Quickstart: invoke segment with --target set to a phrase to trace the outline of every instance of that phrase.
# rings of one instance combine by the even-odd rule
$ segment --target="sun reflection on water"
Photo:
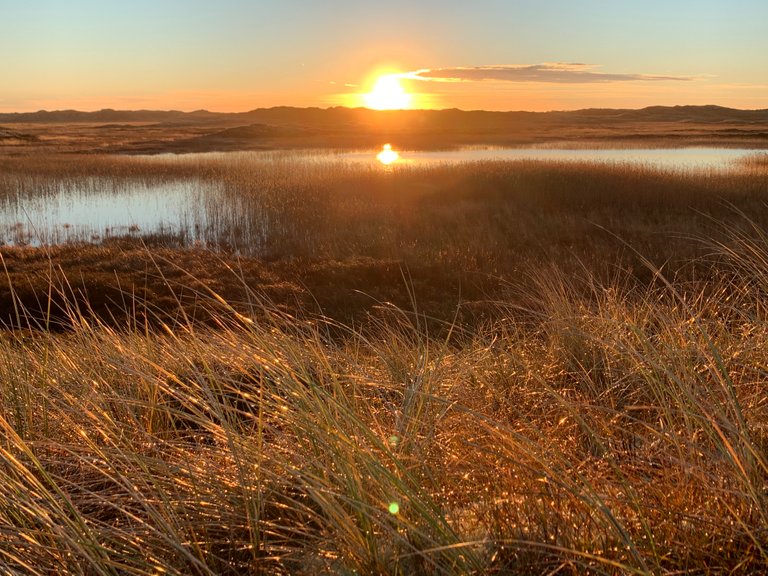
[[[399,153],[393,150],[391,144],[384,144],[382,151],[378,153],[376,157],[379,162],[385,166],[389,166],[399,159],[400,157]]]

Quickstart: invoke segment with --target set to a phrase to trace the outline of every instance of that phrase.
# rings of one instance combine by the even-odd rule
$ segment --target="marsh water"
[[[747,156],[767,152],[753,149],[702,147],[642,149],[624,148],[568,148],[543,146],[532,148],[466,148],[458,150],[401,152],[396,163],[418,165],[428,165],[432,164],[489,161],[520,161],[595,162],[611,164],[637,164],[664,169],[680,170],[725,169],[738,165],[739,160]],[[341,157],[360,162],[372,162],[374,155],[366,151],[353,153],[342,154]]]
[[[56,179],[50,176],[40,191],[26,184],[0,195],[0,245],[36,245],[77,241],[101,242],[112,237],[169,237],[185,245],[227,246],[250,245],[255,252],[267,240],[276,223],[270,221],[268,212],[254,205],[261,195],[232,193],[238,185],[225,185],[213,178],[202,178],[192,169],[189,177],[155,178],[115,178],[103,175]],[[280,186],[274,182],[285,178],[284,188],[298,182],[296,174],[305,179],[296,188],[311,187],[316,175],[361,171],[376,172],[425,168],[464,163],[530,161],[555,162],[592,162],[623,165],[637,165],[669,171],[725,171],[743,169],[743,159],[757,154],[766,155],[767,150],[709,147],[661,149],[572,149],[539,147],[535,148],[478,148],[447,151],[369,151],[341,152],[319,151],[297,152],[240,152],[132,157],[134,162],[161,163],[191,166],[221,163],[227,166],[250,166],[248,173],[257,177],[239,184],[249,189]]]

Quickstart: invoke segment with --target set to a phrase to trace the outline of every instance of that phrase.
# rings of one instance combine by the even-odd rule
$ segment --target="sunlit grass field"
[[[400,574],[761,573],[768,564],[768,234],[768,171],[758,158],[739,171],[702,173],[659,171],[648,167],[532,162],[490,163],[385,170],[318,162],[298,164],[283,154],[261,163],[246,155],[201,157],[21,157],[0,159],[0,194],[43,194],[63,180],[112,182],[117,193],[125,182],[185,179],[213,183],[239,207],[236,220],[223,216],[209,237],[216,254],[176,237],[51,247],[4,247],[0,349],[0,563],[6,573],[63,574]]]

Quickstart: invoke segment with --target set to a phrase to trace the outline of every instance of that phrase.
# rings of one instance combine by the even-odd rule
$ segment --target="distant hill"
[[[122,110],[104,109],[99,111],[87,112],[72,110],[41,111],[24,113],[0,113],[0,123],[68,123],[72,122],[97,123],[144,122],[203,121],[216,118],[221,115],[203,110],[191,112],[142,110]]]
[[[389,141],[402,149],[436,149],[478,145],[521,146],[544,144],[575,145],[582,143],[625,142],[630,145],[653,146],[738,145],[762,149],[768,147],[768,110],[741,110],[715,106],[653,106],[641,109],[588,109],[571,111],[527,112],[462,111],[457,109],[376,111],[363,108],[310,108],[276,107],[233,113],[106,109],[94,112],[67,110],[24,113],[0,113],[0,145],[16,152],[25,147],[41,147],[60,151],[145,153],[314,148],[375,148]]]
[[[653,106],[640,109],[587,109],[571,111],[536,112],[515,111],[511,112],[465,111],[454,109],[432,110],[377,111],[360,108],[333,107],[328,109],[284,107],[263,108],[241,113],[219,113],[200,110],[191,112],[144,110],[120,110],[106,109],[93,112],[70,110],[46,111],[23,113],[0,113],[0,123],[124,123],[128,122],[187,123],[225,122],[255,124],[333,127],[379,124],[383,120],[423,127],[481,129],[513,124],[550,123],[617,122],[684,122],[707,123],[768,123],[768,109],[744,110],[708,105],[704,106]]]
[[[561,113],[564,117],[573,119],[577,118],[592,119],[639,122],[682,122],[705,123],[763,123],[768,121],[768,109],[756,110],[743,110],[711,105],[697,106],[688,105],[684,106],[653,106],[640,109],[590,109]]]
[[[246,125],[240,125],[211,132],[177,142],[168,148],[183,151],[187,151],[199,149],[208,150],[244,149],[252,148],[269,147],[269,143],[279,140],[289,140],[297,138],[311,138],[316,135],[314,131],[304,128],[257,123]]]

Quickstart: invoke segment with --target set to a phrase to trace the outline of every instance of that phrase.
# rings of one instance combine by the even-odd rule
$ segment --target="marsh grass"
[[[340,261],[354,257],[396,260],[412,265],[426,262],[443,267],[504,276],[516,274],[525,263],[584,261],[594,267],[632,267],[645,274],[643,264],[624,247],[628,244],[658,265],[680,268],[702,254],[698,244],[687,239],[707,232],[711,220],[723,220],[738,226],[733,207],[763,224],[768,177],[758,155],[733,170],[670,170],[638,165],[540,161],[485,162],[430,166],[399,166],[389,169],[307,154],[272,152],[143,157],[89,156],[6,157],[0,160],[0,196],[21,204],[32,197],[51,197],[64,189],[82,194],[110,192],[117,197],[132,186],[156,187],[182,183],[200,197],[200,211],[206,218],[182,218],[166,230],[140,230],[127,236],[156,235],[174,246],[204,245],[209,248],[272,260],[294,259]],[[8,239],[34,243],[36,232],[22,223],[9,222]],[[77,230],[60,231],[58,238],[76,237]],[[97,240],[120,233],[97,230]]]
[[[214,327],[148,307],[159,330],[139,321],[118,331],[71,304],[71,330],[58,335],[46,330],[7,331],[0,334],[0,430],[0,563],[9,573],[168,574],[302,573],[449,574],[490,573],[758,573],[768,564],[768,439],[765,373],[768,327],[764,303],[768,250],[763,228],[753,223],[728,231],[728,241],[712,245],[720,257],[706,283],[672,282],[650,262],[644,262],[657,281],[643,288],[620,272],[609,283],[584,270],[578,275],[533,267],[518,298],[497,302],[496,321],[470,329],[454,324],[438,335],[420,313],[416,297],[410,312],[384,303],[367,326],[342,325],[325,317],[288,315],[251,291],[251,309],[236,308],[202,283],[197,289],[197,305],[218,322]],[[130,310],[144,305],[125,296]]]

